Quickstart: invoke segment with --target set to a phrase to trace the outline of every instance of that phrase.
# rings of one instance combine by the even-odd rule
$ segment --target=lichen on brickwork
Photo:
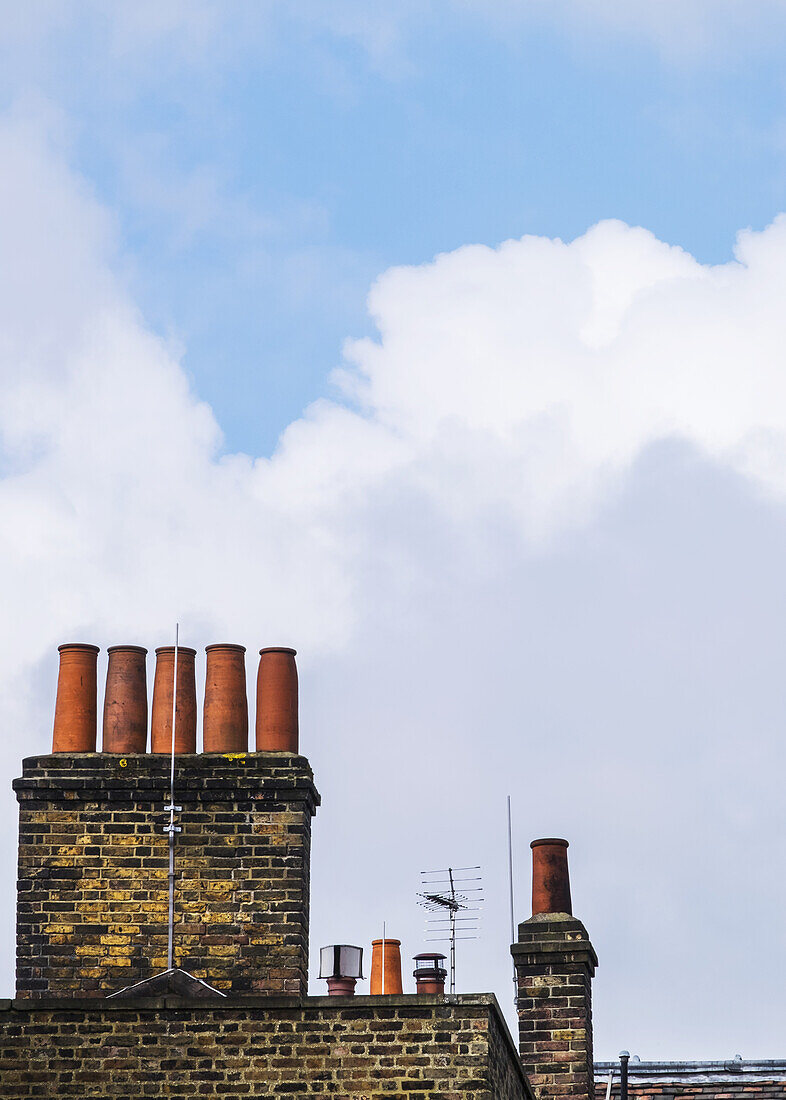
[[[43,757],[25,761],[24,774],[15,784],[20,806],[20,822],[17,993],[22,997],[56,995],[102,996],[122,985],[151,976],[166,961],[167,919],[167,843],[159,824],[167,796],[168,761],[160,756],[131,757],[125,774],[119,775],[111,757],[101,756]],[[319,801],[308,766],[302,757],[265,759],[262,754],[231,754],[225,757],[184,756],[178,760],[183,832],[179,840],[175,950],[178,963],[220,988],[298,994],[306,992],[310,821]]]

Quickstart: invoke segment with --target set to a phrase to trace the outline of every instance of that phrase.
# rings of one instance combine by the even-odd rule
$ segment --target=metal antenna
[[[179,995],[200,997],[211,996],[226,998],[227,994],[181,968],[175,968],[174,949],[175,852],[175,838],[182,830],[175,822],[175,814],[182,812],[182,806],[175,805],[175,746],[177,703],[177,682],[179,643],[179,624],[176,624],[173,669],[173,693],[171,739],[169,804],[164,806],[164,810],[169,816],[169,820],[163,827],[163,832],[168,835],[169,849],[169,862],[168,885],[169,890],[167,970],[136,982],[109,995],[108,999],[156,995],[173,992]]]
[[[507,795],[508,855],[509,887],[510,927],[511,945],[515,942],[514,892],[513,863],[512,828],[511,795]],[[514,1000],[514,1005],[518,1006],[518,985],[516,968],[514,959],[513,966]]]
[[[427,939],[431,942],[450,942],[450,993],[455,994],[456,950],[456,940],[478,939],[480,917],[472,915],[479,912],[483,902],[483,886],[465,886],[464,883],[481,883],[482,876],[459,877],[470,871],[480,870],[479,866],[454,869],[450,867],[443,870],[421,872],[421,882],[424,890],[418,894],[419,903],[432,914],[426,921]]]
[[[168,885],[169,889],[167,969],[171,971],[174,967],[174,909],[175,887],[175,836],[182,831],[175,823],[175,812],[181,812],[182,807],[175,805],[175,736],[177,701],[177,680],[179,637],[179,622],[176,626],[174,654],[172,722],[171,729],[170,799],[164,809],[169,812],[169,822],[162,829],[169,839],[169,862]]]

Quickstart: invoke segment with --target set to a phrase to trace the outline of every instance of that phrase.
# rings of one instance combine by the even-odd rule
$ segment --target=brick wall
[[[166,968],[168,843],[162,829],[169,792],[168,756],[97,754],[55,754],[24,760],[22,778],[14,782],[20,813],[17,924],[17,993],[18,997],[64,996],[101,996]],[[307,760],[285,753],[178,756],[176,802],[183,807],[177,844],[175,963],[224,991],[303,995],[307,992],[309,897],[310,822],[319,800]]]
[[[209,1009],[170,997],[157,1002],[0,1002],[0,1077],[3,1100],[101,1098],[105,1100],[139,1100],[146,1097],[186,1100],[193,1097],[305,1097],[319,1095],[370,1100],[383,1096],[406,1096],[413,1100],[533,1100],[493,995],[456,997],[450,1004],[437,997],[384,997],[281,999],[244,998]]]
[[[524,1095],[521,1091],[522,1083],[530,1100],[534,1100],[532,1089],[522,1067],[521,1060],[502,1016],[498,1011],[489,1015],[489,1072],[491,1087],[491,1095],[496,1098],[505,1098]]]
[[[518,985],[519,1048],[523,1065],[538,1100],[590,1100],[594,1092],[591,997],[591,982],[597,960],[585,928],[579,920],[567,914],[540,914],[520,924],[518,942],[512,946]]]

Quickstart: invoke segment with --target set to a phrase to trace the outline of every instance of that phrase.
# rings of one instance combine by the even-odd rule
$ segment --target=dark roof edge
[[[738,1060],[734,1058],[722,1061],[631,1061],[628,1068],[629,1078],[633,1079],[648,1078],[667,1078],[723,1075],[728,1077],[753,1076],[763,1077],[786,1076],[786,1060]],[[610,1072],[619,1073],[619,1061],[594,1062],[595,1078],[607,1078]]]
[[[336,1010],[351,1008],[370,1008],[413,1007],[454,1006],[483,1007],[495,1012],[504,1025],[504,1020],[494,993],[476,994],[439,995],[434,994],[358,995],[351,997],[311,996],[267,996],[230,993],[224,1000],[201,1000],[169,994],[159,996],[122,999],[99,997],[84,998],[62,997],[0,999],[0,1011],[30,1012],[119,1012],[167,1008],[188,1009],[198,1013],[229,1012],[250,1008],[274,1011],[305,1009]],[[506,1027],[507,1037],[514,1050],[513,1042]]]

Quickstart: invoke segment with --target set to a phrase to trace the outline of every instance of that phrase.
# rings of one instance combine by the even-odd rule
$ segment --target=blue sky
[[[334,19],[308,5],[256,5],[256,16],[241,18],[238,5],[224,5],[224,19],[208,4],[205,27],[193,17],[190,41],[181,21],[156,38],[156,26],[112,29],[94,10],[52,32],[34,77],[6,83],[7,104],[36,83],[63,106],[72,130],[73,162],[116,216],[128,278],[150,325],[185,344],[185,366],[216,411],[230,450],[271,452],[280,431],[313,399],[330,391],[329,377],[345,337],[372,331],[364,308],[368,287],[378,273],[393,264],[417,264],[468,242],[495,243],[530,232],[571,239],[604,217],[641,225],[710,264],[728,260],[738,228],[765,226],[782,207],[786,151],[781,35],[766,45],[755,35],[734,47],[707,8],[692,44],[682,49],[680,16],[665,43],[644,30],[547,12],[513,4],[496,20],[485,6],[439,3],[418,6],[392,4],[364,17],[358,5],[337,6]],[[107,37],[125,32],[131,41],[107,49]]]
[[[540,834],[569,837],[574,901],[602,959],[595,986],[597,1054],[606,1059],[623,1047],[649,1058],[777,1057],[786,930],[776,917],[767,928],[768,965],[750,966],[750,928],[786,906],[781,804],[786,528],[786,207],[785,12],[779,0],[540,0],[361,3],[215,0],[0,0],[0,594],[8,625],[0,637],[0,712],[13,735],[0,740],[0,873],[13,880],[15,807],[9,789],[22,755],[48,752],[59,642],[166,644],[179,620],[183,642],[201,649],[220,638],[247,645],[249,680],[260,645],[295,645],[301,668],[303,741],[324,799],[314,830],[313,949],[330,942],[369,943],[385,922],[410,956],[423,946],[415,894],[420,866],[482,863],[489,898],[484,936],[462,961],[461,987],[496,991],[510,1016],[504,799],[513,794],[518,919],[527,917],[529,841]],[[13,897],[1,898],[0,994],[12,984]]]

